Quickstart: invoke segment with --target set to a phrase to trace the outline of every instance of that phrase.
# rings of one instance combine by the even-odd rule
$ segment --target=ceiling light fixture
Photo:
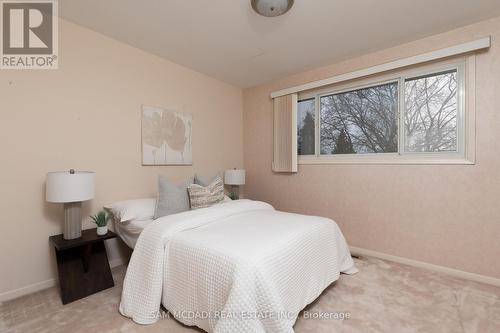
[[[251,0],[252,8],[259,14],[268,17],[275,17],[284,14],[291,9],[294,3],[294,0]]]

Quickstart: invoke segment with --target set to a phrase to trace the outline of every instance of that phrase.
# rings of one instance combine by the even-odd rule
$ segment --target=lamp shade
[[[228,169],[230,170],[225,170],[225,174],[224,176],[225,180],[225,184],[230,185],[244,185],[245,183],[245,170],[237,169]]]
[[[67,171],[65,172],[50,172],[47,174],[46,189],[46,200],[49,202],[60,203],[79,202],[92,199],[95,195],[95,172],[77,171]]]

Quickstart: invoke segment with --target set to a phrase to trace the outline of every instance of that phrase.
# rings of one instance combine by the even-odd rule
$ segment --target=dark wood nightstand
[[[116,234],[110,231],[105,236],[98,236],[95,228],[82,231],[82,237],[71,240],[64,240],[62,234],[49,237],[49,240],[54,244],[57,259],[58,271],[62,303],[66,304],[85,297],[100,291],[114,286],[114,282],[112,276],[106,251],[104,244],[104,240],[116,238]]]

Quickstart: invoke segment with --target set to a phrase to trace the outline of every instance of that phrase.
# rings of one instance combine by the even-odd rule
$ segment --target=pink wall
[[[498,148],[500,136],[500,17],[343,62],[305,72],[245,90],[244,95],[244,161],[247,174],[246,197],[269,202],[281,210],[325,216],[334,219],[342,229],[350,245],[389,254],[493,277],[500,278],[500,265],[498,259],[500,252],[500,157]],[[299,172],[293,175],[275,174],[271,171],[272,151],[272,104],[270,92],[347,72],[465,42],[488,35],[492,36],[492,46],[489,51],[479,53],[476,58],[476,165],[299,165]]]

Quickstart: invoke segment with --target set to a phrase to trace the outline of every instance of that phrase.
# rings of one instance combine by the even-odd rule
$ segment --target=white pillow
[[[116,221],[124,222],[134,220],[142,220],[153,219],[154,217],[156,205],[156,198],[145,198],[143,199],[139,199],[122,201],[114,203],[110,205],[103,207],[112,213]]]

